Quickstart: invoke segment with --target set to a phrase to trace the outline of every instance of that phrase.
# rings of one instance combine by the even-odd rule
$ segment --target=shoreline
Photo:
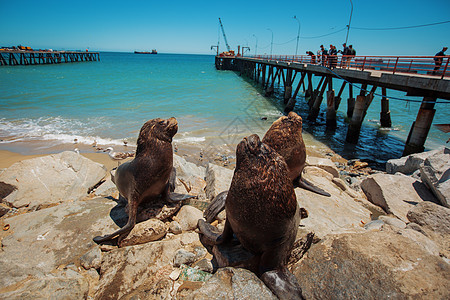
[[[117,162],[110,159],[107,153],[97,150],[93,145],[79,144],[62,144],[44,149],[37,147],[43,143],[38,141],[36,142],[23,142],[28,150],[27,152],[17,151],[23,147],[16,146],[12,147],[0,147],[0,169],[5,169],[17,162],[38,157],[41,157],[66,151],[72,151],[76,148],[79,149],[81,155],[105,166],[109,171],[113,168],[117,166]],[[230,144],[215,145],[212,143],[203,142],[195,143],[181,143],[173,142],[174,154],[182,157],[188,161],[200,166],[206,166],[207,163],[213,163],[233,170],[235,166],[235,151],[237,144]],[[318,141],[314,141],[314,143],[306,143],[306,148],[307,156],[320,157],[331,157],[333,161],[343,163],[348,161],[335,152],[329,147]],[[126,152],[135,150],[136,146],[115,146],[114,150],[120,152]]]

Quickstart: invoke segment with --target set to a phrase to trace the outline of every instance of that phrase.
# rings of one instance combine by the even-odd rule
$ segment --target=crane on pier
[[[224,29],[221,19],[219,17],[219,22],[224,39],[227,48],[227,52],[220,53],[222,54],[220,55],[229,56],[234,56],[235,54],[233,50],[232,51],[228,43]]]

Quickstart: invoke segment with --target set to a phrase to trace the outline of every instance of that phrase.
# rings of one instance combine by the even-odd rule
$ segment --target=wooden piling
[[[424,151],[424,145],[428,134],[431,127],[434,116],[436,111],[434,108],[436,101],[436,97],[424,97],[422,103],[415,121],[412,126],[404,149],[403,156]]]
[[[363,84],[360,94],[357,96],[353,113],[352,118],[349,124],[346,139],[347,142],[356,144],[358,142],[360,130],[365,116],[368,109],[374,97],[373,91],[371,92],[366,97],[365,92],[367,85]]]
[[[382,88],[381,110],[380,115],[380,121],[381,127],[389,127],[389,129],[392,125],[389,107],[389,100],[386,96],[386,88]]]
[[[312,108],[311,108],[308,116],[308,120],[315,121],[320,111],[320,106],[322,102],[325,89],[327,85],[327,78],[326,78],[323,83],[319,93],[315,99]]]

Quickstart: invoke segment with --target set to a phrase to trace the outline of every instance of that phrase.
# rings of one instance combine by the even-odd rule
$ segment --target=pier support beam
[[[403,154],[403,156],[424,151],[424,146],[428,133],[431,127],[434,116],[436,111],[434,108],[436,101],[436,97],[424,97],[422,103],[415,121],[412,125],[405,147]]]
[[[389,129],[392,125],[389,107],[389,100],[386,96],[386,88],[382,88],[382,95],[381,104],[380,121],[381,127],[389,127]]]
[[[367,111],[374,97],[373,92],[366,96],[364,91],[362,91],[366,89],[366,86],[363,86],[363,90],[361,90],[361,94],[357,96],[353,113],[348,129],[346,139],[347,142],[355,144],[358,142],[361,126]]]
[[[286,104],[291,97],[292,93],[292,69],[287,69],[286,72],[285,84],[284,103]]]
[[[351,83],[349,86],[349,97],[347,100],[347,118],[350,119],[351,119],[353,115],[353,111],[355,106],[355,99],[353,96],[353,86]]]
[[[320,111],[320,106],[322,102],[325,89],[327,85],[327,79],[324,80],[325,76],[321,79],[321,83],[323,80],[323,83],[319,93],[317,95],[314,100],[314,103],[311,108],[308,116],[308,120],[313,121],[315,121]],[[318,87],[319,89],[320,87],[320,82]]]
[[[295,106],[296,101],[296,97],[301,87],[304,82],[304,79],[306,75],[305,71],[304,73],[302,73],[299,83],[293,95],[289,100],[284,110],[285,113],[290,113],[288,112],[292,111]]]

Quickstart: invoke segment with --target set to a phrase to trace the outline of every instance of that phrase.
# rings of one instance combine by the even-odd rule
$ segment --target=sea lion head
[[[302,119],[299,115],[294,112],[290,112],[287,116],[283,116],[276,120],[272,125],[268,132],[272,131],[276,134],[277,133],[282,133],[283,135],[290,134],[297,134],[302,132]]]
[[[280,161],[284,162],[280,156],[269,146],[262,142],[261,141],[258,135],[254,134],[246,137],[238,144],[236,151],[237,163],[237,168],[244,166],[252,166],[258,168],[263,165],[267,165],[272,164],[272,161]]]
[[[177,120],[173,117],[166,120],[158,118],[147,121],[141,128],[137,142],[138,147],[137,152],[141,149],[146,148],[145,145],[149,143],[158,142],[158,141],[171,143],[173,136],[177,133],[178,127]]]

